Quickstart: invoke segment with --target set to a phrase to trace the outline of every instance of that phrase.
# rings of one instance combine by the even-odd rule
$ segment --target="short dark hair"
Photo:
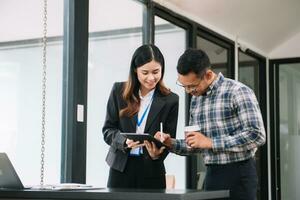
[[[182,75],[186,75],[191,72],[193,72],[199,76],[201,79],[208,68],[210,68],[210,62],[209,58],[205,52],[203,50],[199,49],[187,49],[180,57],[178,61],[177,68],[177,72]]]

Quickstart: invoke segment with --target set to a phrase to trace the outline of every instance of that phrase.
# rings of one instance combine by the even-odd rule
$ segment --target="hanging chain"
[[[47,45],[47,0],[44,0],[43,11],[43,32],[42,45],[43,49],[42,60],[42,65],[43,69],[42,74],[42,123],[41,142],[41,155],[40,165],[41,163],[40,170],[40,185],[42,189],[44,186],[44,172],[45,144],[45,126],[46,98],[46,73],[47,65],[46,61]]]

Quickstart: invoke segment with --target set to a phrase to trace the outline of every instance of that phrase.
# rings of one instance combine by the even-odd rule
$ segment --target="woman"
[[[106,161],[110,167],[108,182],[107,186],[111,188],[165,188],[165,168],[163,162],[169,152],[163,147],[159,149],[152,143],[146,141],[142,144],[125,138],[120,132],[135,133],[147,133],[153,135],[160,130],[160,123],[163,123],[163,132],[171,133],[171,137],[175,138],[176,134],[178,111],[178,96],[165,87],[163,82],[164,68],[164,57],[158,48],[153,45],[143,45],[137,49],[133,55],[130,68],[129,77],[126,82],[118,82],[114,84],[107,105],[106,119],[102,130],[105,142],[110,146]]]

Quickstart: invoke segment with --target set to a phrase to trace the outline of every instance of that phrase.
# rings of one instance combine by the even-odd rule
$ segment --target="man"
[[[189,132],[186,136],[186,140],[177,140],[173,139],[167,134],[163,134],[162,140],[170,149],[170,151],[180,155],[187,155],[195,153],[202,153],[207,169],[204,186],[204,189],[209,190],[229,189],[230,193],[231,199],[256,199],[257,181],[256,167],[254,158],[257,148],[265,143],[265,130],[259,106],[256,98],[252,90],[243,84],[237,81],[225,78],[221,73],[217,74],[212,71],[209,59],[206,53],[201,50],[189,49],[179,58],[177,67],[178,77],[177,84],[183,87],[187,93],[192,95],[190,106],[190,118],[189,125],[198,125],[200,130],[196,132]],[[156,138],[160,139],[160,133],[156,133]]]

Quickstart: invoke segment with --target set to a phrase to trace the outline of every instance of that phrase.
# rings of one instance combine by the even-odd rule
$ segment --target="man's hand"
[[[165,133],[157,132],[154,136],[155,138],[163,143],[169,148],[173,147],[172,146],[172,139],[170,135]]]
[[[190,132],[186,134],[186,141],[187,145],[192,146],[190,147],[194,148],[211,149],[212,147],[212,140],[209,138],[203,135],[202,133],[198,132]]]
[[[159,157],[163,152],[165,148],[164,146],[159,149],[158,149],[154,143],[155,142],[151,142],[150,144],[150,142],[145,140],[144,143],[147,150],[149,154],[153,160],[158,159]]]
[[[132,148],[133,149],[139,147],[144,146],[144,144],[140,144],[140,142],[139,141],[135,141],[128,139],[126,139],[126,144],[128,148]]]

